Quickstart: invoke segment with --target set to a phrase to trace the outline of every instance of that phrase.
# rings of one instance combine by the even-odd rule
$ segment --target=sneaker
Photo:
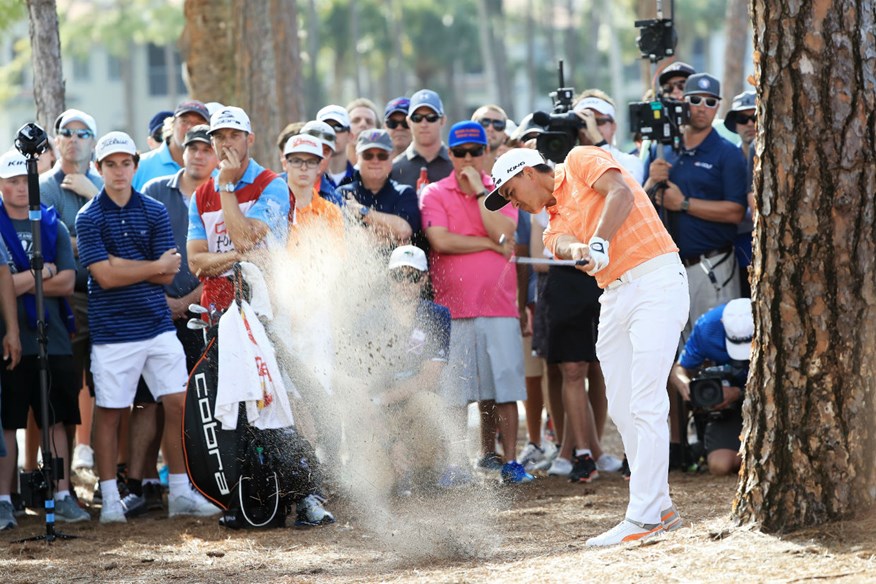
[[[559,448],[552,442],[546,442],[548,441],[542,443],[542,448],[544,452],[544,460],[532,465],[531,469],[527,468],[528,472],[537,471],[544,471],[549,469],[559,453]]]
[[[474,482],[474,478],[469,469],[455,465],[451,465],[446,468],[437,481],[438,486],[446,489],[466,486]]]
[[[11,529],[17,526],[17,522],[14,515],[13,506],[11,502],[3,501],[0,504],[0,531],[3,531]]]
[[[518,458],[519,463],[527,469],[531,468],[535,464],[541,462],[545,459],[545,452],[541,447],[530,441],[521,452]]]
[[[221,510],[196,491],[189,489],[189,492],[181,495],[174,496],[170,496],[168,502],[168,511],[169,517],[182,516],[194,516],[205,517],[215,515]]]
[[[81,444],[77,444],[74,449],[71,465],[71,470],[90,469],[94,468],[94,451],[89,445]]]
[[[90,514],[80,507],[74,499],[69,495],[63,499],[55,501],[55,519],[62,522],[73,523],[85,521],[89,521],[91,518]]]
[[[164,510],[164,505],[162,497],[163,493],[161,485],[157,483],[146,483],[142,485],[143,495],[147,512],[148,511],[159,510]]]
[[[533,481],[534,479],[533,475],[529,474],[519,462],[515,461],[506,462],[501,469],[501,482],[504,484],[514,484],[527,483]]]
[[[114,500],[105,503],[102,505],[100,517],[100,523],[126,523],[125,508],[122,504],[121,500]]]
[[[556,457],[552,462],[547,474],[550,476],[569,476],[573,469],[571,461],[567,459],[559,457]]]
[[[604,453],[596,460],[596,469],[603,472],[617,472],[621,470],[623,466],[623,461],[614,456]]]
[[[599,477],[599,472],[597,469],[596,463],[588,453],[583,455],[574,457],[572,465],[572,469],[569,475],[570,482],[574,483],[579,482],[588,483]]]
[[[498,472],[502,470],[503,466],[502,458],[496,452],[488,452],[477,463],[478,468],[485,471]]]
[[[333,514],[326,510],[323,505],[325,501],[322,497],[312,494],[299,501],[296,506],[297,514],[295,526],[317,526],[326,525],[336,522]]]
[[[129,493],[128,495],[122,498],[121,503],[124,509],[124,513],[127,518],[136,516],[146,512],[147,510],[146,501],[144,496],[139,496],[133,493]]]
[[[668,509],[661,511],[661,521],[664,531],[669,532],[674,531],[683,527],[683,521],[675,505],[673,503]]]
[[[647,540],[664,532],[663,524],[661,523],[650,525],[636,522],[626,518],[615,527],[598,536],[591,538],[586,541],[586,545],[592,547],[608,546],[623,543]]]
[[[626,455],[624,455],[620,472],[625,480],[629,481],[631,476],[631,472],[628,460]]]

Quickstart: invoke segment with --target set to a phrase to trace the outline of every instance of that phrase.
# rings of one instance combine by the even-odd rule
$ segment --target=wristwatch
[[[229,182],[222,185],[221,185],[219,190],[222,192],[233,193],[235,189],[233,183]]]
[[[689,209],[690,201],[689,197],[685,197],[681,203],[680,210],[681,212],[686,213],[687,213]]]

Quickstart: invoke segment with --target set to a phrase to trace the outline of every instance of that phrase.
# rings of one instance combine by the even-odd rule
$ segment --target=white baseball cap
[[[609,116],[614,120],[616,116],[616,111],[613,105],[599,98],[591,96],[583,99],[574,107],[574,111],[579,112],[585,109],[592,109],[604,115]]]
[[[137,154],[137,150],[136,145],[133,140],[128,134],[118,131],[114,131],[106,134],[98,140],[95,149],[95,158],[99,163],[108,156],[117,153],[125,153],[134,156]]]
[[[25,157],[15,149],[12,149],[0,156],[0,178],[6,179],[27,174],[26,161]]]
[[[388,268],[389,270],[407,266],[422,272],[428,271],[427,259],[423,250],[418,247],[411,245],[403,245],[393,250],[390,257]]]
[[[336,122],[344,128],[350,128],[351,124],[349,114],[346,109],[339,105],[328,105],[319,110],[317,114],[316,119],[320,121],[324,121],[331,120]]]
[[[492,174],[492,180],[495,186],[494,190],[489,193],[484,202],[486,208],[491,211],[497,211],[506,205],[509,201],[500,195],[499,188],[522,171],[526,167],[535,167],[546,163],[543,157],[537,150],[526,148],[516,148],[510,150],[498,158],[494,164]]]
[[[250,119],[244,110],[235,106],[226,106],[217,110],[211,115],[210,122],[210,134],[220,129],[228,128],[243,131],[247,133],[252,133]]]
[[[322,142],[315,137],[308,134],[297,134],[289,138],[286,143],[284,149],[284,156],[295,153],[304,153],[314,155],[321,159],[323,158],[323,151]]]
[[[750,298],[740,298],[728,302],[724,307],[721,319],[725,332],[725,341],[726,349],[731,359],[742,361],[750,360],[751,347],[754,331],[754,325]]]
[[[83,123],[92,133],[97,134],[96,123],[94,118],[90,115],[78,109],[68,109],[58,116],[55,122],[55,131],[65,128],[67,124],[76,121]]]
[[[324,146],[328,146],[334,152],[336,152],[336,134],[334,128],[330,125],[322,121],[317,120],[313,120],[307,122],[301,129],[299,133],[313,136],[320,140]]]

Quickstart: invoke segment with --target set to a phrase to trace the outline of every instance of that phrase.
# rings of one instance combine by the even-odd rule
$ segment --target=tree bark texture
[[[754,522],[767,531],[786,531],[851,515],[871,505],[876,498],[874,385],[876,378],[876,349],[874,309],[876,302],[876,246],[874,193],[876,189],[876,6],[872,0],[755,0],[751,9],[754,28],[759,121],[755,189],[757,208],[753,282],[755,340],[747,391],[740,480],[732,512],[740,523]]]
[[[195,99],[218,102],[231,105],[236,105],[235,70],[238,65],[235,51],[232,21],[232,0],[185,0],[184,7],[185,26],[180,43],[182,55],[185,61],[186,78],[189,88],[189,94]]]
[[[55,0],[27,0],[29,19],[29,30],[32,52],[33,78],[33,89],[38,123],[49,132],[57,116],[65,109],[65,82],[63,76],[58,25],[57,9]]]
[[[743,77],[744,73],[743,61],[747,53],[746,46],[750,21],[748,13],[748,0],[727,0],[725,24],[726,43],[724,49],[724,70],[722,88],[723,99],[720,114],[724,117],[732,104],[732,98],[748,88]]]

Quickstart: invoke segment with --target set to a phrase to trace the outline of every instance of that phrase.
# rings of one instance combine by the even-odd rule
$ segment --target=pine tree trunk
[[[876,246],[874,194],[876,187],[876,68],[871,31],[876,30],[876,6],[873,1],[756,0],[752,6],[759,101],[757,151],[760,161],[754,184],[758,208],[753,275],[756,334],[745,408],[741,476],[732,512],[740,523],[754,522],[767,531],[785,531],[851,515],[871,505],[876,497],[874,458],[876,443],[874,304],[876,300]]]
[[[722,86],[722,93],[724,98],[721,105],[721,115],[724,116],[731,106],[733,97],[748,87],[744,82],[743,58],[746,53],[749,27],[748,0],[728,0],[727,5],[725,19],[726,43],[724,49],[724,70]]]
[[[237,65],[235,52],[232,19],[232,0],[185,0],[184,13],[186,23],[180,44],[186,68],[186,78],[191,96],[202,101],[214,101],[229,105],[237,105],[235,69]]]
[[[55,0],[27,0],[29,19],[29,32],[32,50],[33,80],[34,101],[36,105],[37,121],[46,131],[51,129],[55,119],[65,108],[65,84],[63,76],[58,25],[57,9]]]

